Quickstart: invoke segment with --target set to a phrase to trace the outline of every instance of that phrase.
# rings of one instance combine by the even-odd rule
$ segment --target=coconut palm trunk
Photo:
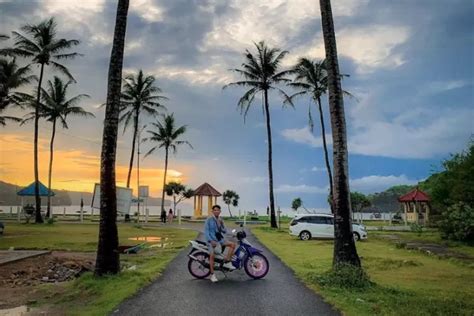
[[[276,220],[275,209],[274,199],[273,184],[273,179],[272,156],[272,142],[270,114],[269,106],[268,101],[268,91],[264,90],[265,113],[267,133],[268,151],[268,161],[269,183],[269,196],[270,206],[271,228],[278,228]]]
[[[56,130],[56,120],[53,121],[52,133],[50,143],[50,159],[49,164],[48,185],[48,193],[47,208],[47,212],[46,217],[49,218],[51,217],[51,195],[49,194],[51,191],[52,170],[53,166],[54,144],[54,142]]]
[[[329,191],[330,203],[331,213],[335,214],[334,213],[333,204],[333,182],[331,166],[330,164],[328,151],[326,138],[325,129],[324,119],[320,96],[317,99],[318,104],[318,108],[320,116],[320,120],[322,135],[323,147],[325,158],[325,162],[327,170],[329,182]]]
[[[41,64],[40,75],[38,82],[37,96],[35,109],[34,126],[34,167],[35,189],[35,206],[36,204],[35,213],[35,223],[43,223],[43,219],[41,213],[41,200],[39,192],[39,175],[38,164],[39,166],[38,157],[38,151],[39,113],[41,92],[41,88],[44,72],[44,64]]]
[[[120,108],[121,84],[124,51],[128,9],[129,5],[129,0],[119,0],[118,2],[114,35],[113,43],[109,67],[106,109],[104,124],[102,145],[101,160],[100,189],[101,194],[100,199],[100,222],[97,255],[95,270],[95,275],[100,276],[107,274],[117,274],[120,270],[120,265],[118,247],[118,234],[116,221],[117,211],[115,168],[117,140],[118,123]]]
[[[350,195],[348,179],[348,159],[345,118],[344,110],[343,97],[338,63],[336,41],[330,0],[320,0],[320,8],[322,19],[322,25],[326,56],[328,76],[328,81],[329,101],[333,142],[333,159],[334,177],[333,196],[334,222],[335,238],[333,260],[333,266],[336,270],[342,264],[349,264],[355,266],[360,267],[360,260],[356,249],[352,231],[352,227],[350,203]]]
[[[228,209],[231,219],[233,216],[230,209],[230,204],[226,204],[228,205]]]
[[[132,143],[132,147],[129,165],[129,169],[127,179],[127,188],[131,187],[130,186],[131,177],[133,166],[135,149],[138,132],[138,124],[139,112],[138,108],[137,108],[134,120],[134,129]]]
[[[165,190],[167,173],[168,164],[169,148],[170,147],[166,147],[165,150],[165,165],[163,183],[163,187],[161,201],[161,209],[162,213],[165,209],[164,208]]]

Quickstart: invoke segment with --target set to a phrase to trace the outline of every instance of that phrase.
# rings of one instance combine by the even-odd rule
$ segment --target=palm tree
[[[292,101],[286,93],[275,85],[291,82],[285,76],[291,72],[287,71],[280,71],[280,64],[283,58],[287,55],[288,51],[283,51],[278,48],[270,48],[262,41],[255,44],[257,51],[255,56],[247,49],[244,54],[245,60],[240,69],[232,69],[242,76],[244,80],[231,83],[223,87],[235,86],[249,88],[238,102],[238,106],[245,117],[258,92],[262,94],[263,105],[266,121],[268,152],[269,191],[269,195],[271,222],[271,227],[277,228],[275,212],[273,185],[272,150],[272,144],[270,112],[268,97],[269,90],[277,90],[288,104],[293,105]]]
[[[68,129],[67,118],[70,116],[95,117],[92,113],[86,111],[81,107],[76,105],[84,98],[90,97],[85,94],[81,94],[68,99],[67,96],[69,85],[73,83],[71,80],[65,83],[56,75],[53,82],[48,81],[48,90],[42,89],[42,102],[39,116],[52,123],[52,131],[50,143],[50,155],[48,179],[48,188],[51,192],[51,185],[53,162],[54,141],[56,132],[56,124],[58,120],[61,123],[63,128]],[[51,203],[51,198],[48,194],[47,212],[46,217],[50,217]],[[34,118],[35,113],[32,113],[31,118]]]
[[[321,101],[321,96],[327,93],[327,76],[326,61],[312,61],[307,58],[300,58],[297,64],[293,68],[292,72],[296,75],[293,81],[289,85],[300,91],[291,96],[293,100],[296,96],[309,95],[314,102],[318,107],[321,129],[321,134],[326,167],[329,181],[329,190],[330,202],[332,199],[333,183],[332,174],[327,145],[325,129],[324,116]],[[308,110],[310,130],[313,131],[314,127],[311,111],[311,106],[309,106]],[[343,90],[343,93],[352,97],[352,95],[348,92]],[[331,201],[329,205],[333,214],[333,208]],[[349,75],[343,74],[341,77]]]
[[[230,190],[226,190],[223,194],[222,196],[224,203],[228,205],[228,210],[231,218],[233,216],[230,209],[230,205],[231,203],[234,207],[238,206],[238,202],[240,197],[235,191]]]
[[[8,107],[12,105],[20,106],[25,100],[25,94],[18,92],[11,91],[21,87],[32,82],[36,78],[34,75],[30,75],[31,71],[30,66],[20,67],[18,65],[15,58],[10,60],[2,58],[0,58],[0,115]],[[18,118],[10,116],[0,116],[0,125],[5,126],[7,120],[19,122],[22,121]]]
[[[95,271],[95,276],[101,276],[107,274],[117,274],[120,270],[120,261],[118,247],[118,234],[116,221],[117,211],[115,167],[118,126],[120,107],[121,85],[124,52],[128,10],[129,6],[129,0],[118,0],[113,43],[109,66],[106,108],[104,124],[102,145],[101,160],[100,189],[100,220],[98,244]]]
[[[6,40],[9,39],[9,36],[4,34],[0,34],[0,41]]]
[[[58,39],[56,33],[57,24],[53,17],[36,25],[27,24],[21,27],[22,31],[31,37],[30,38],[17,32],[11,32],[15,37],[15,43],[13,48],[0,49],[0,54],[12,56],[18,56],[32,59],[32,64],[36,64],[40,65],[40,74],[38,82],[34,123],[34,169],[35,185],[36,216],[35,219],[36,223],[42,223],[43,221],[41,214],[41,203],[38,183],[39,179],[38,168],[38,129],[39,113],[41,94],[41,89],[43,78],[45,65],[48,65],[66,75],[69,79],[74,80],[67,68],[63,65],[57,62],[57,60],[68,59],[73,59],[81,54],[75,53],[65,53],[65,51],[79,44],[79,40],[74,40]]]
[[[156,116],[159,112],[159,110],[165,110],[167,109],[159,102],[168,98],[157,94],[163,91],[154,84],[156,79],[152,76],[144,76],[143,71],[140,69],[136,76],[132,75],[125,77],[123,87],[121,105],[121,116],[119,121],[124,123],[124,132],[133,120],[133,129],[132,148],[127,179],[127,187],[129,189],[132,170],[138,131],[139,127],[140,115],[142,111],[151,116]]]
[[[176,182],[170,182],[166,184],[165,189],[166,194],[173,197],[173,211],[175,216],[176,214],[176,208],[179,203],[184,200],[187,199],[191,198],[194,194],[194,190],[191,189],[180,183]]]
[[[164,115],[162,123],[159,119],[156,123],[150,123],[156,130],[146,130],[151,136],[143,140],[158,144],[150,149],[145,156],[146,157],[151,154],[159,148],[165,148],[165,167],[164,172],[162,196],[161,201],[161,211],[164,212],[164,201],[166,185],[166,181],[168,165],[169,151],[172,150],[176,154],[178,146],[185,144],[192,148],[192,145],[187,141],[178,139],[186,132],[186,126],[181,126],[177,128],[175,125],[175,121],[174,114],[169,115]]]
[[[347,142],[345,118],[344,112],[343,93],[341,86],[341,80],[338,63],[336,41],[330,0],[320,0],[320,5],[321,17],[326,56],[328,79],[327,78],[333,142],[333,158],[334,176],[333,199],[334,220],[335,240],[334,244],[333,267],[337,270],[342,265],[349,264],[360,268],[360,259],[357,253],[352,232],[351,212],[349,183]]]

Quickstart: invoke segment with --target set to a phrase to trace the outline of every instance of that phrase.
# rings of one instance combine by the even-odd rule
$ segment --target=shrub
[[[416,233],[420,236],[422,234],[423,230],[423,226],[417,223],[413,223],[411,224],[410,225],[411,231]]]
[[[461,202],[453,205],[446,210],[442,214],[442,218],[439,222],[439,227],[442,239],[447,239],[463,241],[472,242],[474,241],[474,209],[470,206]]]
[[[326,286],[344,288],[367,288],[373,285],[368,276],[366,272],[361,267],[357,267],[349,264],[339,264],[336,268],[329,271],[321,275],[313,277],[315,281],[322,286]]]

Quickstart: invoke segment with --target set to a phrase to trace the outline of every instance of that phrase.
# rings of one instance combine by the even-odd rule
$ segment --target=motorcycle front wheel
[[[189,258],[188,265],[188,270],[192,276],[196,278],[201,279],[207,278],[210,274],[209,263],[209,254],[208,254],[204,252],[196,252],[192,254],[198,260],[192,259],[194,258]]]
[[[245,260],[244,263],[244,268],[247,275],[254,279],[260,279],[264,277],[268,273],[269,269],[269,262],[267,258],[262,254],[261,253],[257,253],[252,256],[248,256]]]

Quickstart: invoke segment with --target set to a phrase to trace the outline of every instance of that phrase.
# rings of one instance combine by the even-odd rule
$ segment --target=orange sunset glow
[[[76,149],[64,149],[59,147],[54,150],[54,159],[52,183],[52,188],[76,191],[92,192],[95,183],[99,183],[100,159],[100,152],[94,153]],[[30,184],[34,181],[33,168],[33,148],[32,137],[16,134],[1,134],[0,139],[0,177],[2,181],[23,186]],[[150,185],[150,195],[155,196],[161,196],[164,168],[140,167],[140,185]],[[39,138],[39,165],[40,181],[47,186],[48,178],[49,150],[49,141],[43,138]],[[116,169],[117,186],[126,186],[126,179],[128,171],[128,165],[121,165],[117,164]],[[184,182],[189,178],[183,172],[173,169],[168,169],[167,182],[173,181]],[[134,166],[131,182],[131,187],[136,193],[136,167]],[[189,167],[182,166],[178,169],[189,171]]]

